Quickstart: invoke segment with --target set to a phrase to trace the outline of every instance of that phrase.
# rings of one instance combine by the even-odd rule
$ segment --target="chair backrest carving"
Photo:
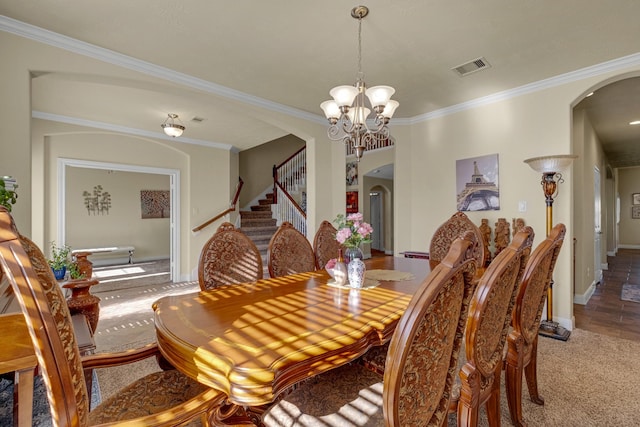
[[[205,290],[228,284],[253,282],[263,278],[263,267],[261,255],[253,241],[229,222],[224,222],[205,244],[201,252],[198,267],[198,278],[201,289]]]
[[[479,269],[485,265],[485,251],[483,243],[483,236],[478,227],[462,212],[456,212],[436,230],[431,239],[429,251],[429,261],[432,269],[439,264],[446,255],[452,242],[466,231],[471,231],[476,235],[476,239],[481,243],[474,250]]]
[[[301,233],[289,222],[283,222],[271,239],[269,244],[268,253],[268,269],[271,277],[279,277],[299,273],[314,271],[316,263],[313,248],[305,236]]]
[[[51,413],[55,415],[57,425],[65,426],[78,425],[87,425],[89,409],[87,392],[79,352],[74,333],[70,315],[65,299],[41,250],[29,239],[19,234],[9,213],[4,207],[0,207],[0,264],[4,274],[9,280],[26,320],[30,335],[35,344],[36,354],[48,391],[48,397]]]
[[[319,227],[314,238],[313,246],[316,262],[316,268],[320,270],[324,268],[329,260],[338,257],[338,252],[341,247],[340,243],[336,239],[336,229],[329,221],[323,220]]]
[[[478,406],[487,400],[492,389],[499,393],[499,384],[495,384],[495,380],[501,378],[496,373],[501,371],[503,360],[505,342],[511,320],[511,315],[518,289],[531,248],[534,236],[531,227],[526,227],[517,233],[510,245],[496,256],[482,276],[472,299],[466,328],[465,343],[466,362],[462,367],[460,374],[462,385],[458,407],[458,422],[469,413],[478,411]]]
[[[386,425],[393,427],[415,425],[441,426],[447,415],[449,397],[457,370],[457,360],[461,345],[470,300],[474,290],[476,267],[476,247],[482,244],[471,231],[453,241],[447,255],[432,271],[414,295],[399,323],[391,340],[385,369],[383,406]]]
[[[537,336],[547,292],[551,281],[557,258],[562,246],[566,232],[566,227],[560,223],[553,228],[547,238],[536,247],[527,264],[525,269],[513,312],[512,325],[517,332],[524,338],[525,348],[531,344]]]

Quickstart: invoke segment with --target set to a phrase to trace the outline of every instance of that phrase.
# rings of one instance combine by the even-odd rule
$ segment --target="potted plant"
[[[10,213],[12,209],[12,205],[16,203],[18,195],[15,190],[16,190],[18,186],[13,178],[9,176],[2,176],[0,179],[0,205],[5,206]]]
[[[57,280],[61,280],[65,277],[66,271],[70,263],[70,257],[71,249],[68,245],[64,245],[58,246],[53,240],[51,243],[51,257],[48,262],[54,273],[54,275]]]

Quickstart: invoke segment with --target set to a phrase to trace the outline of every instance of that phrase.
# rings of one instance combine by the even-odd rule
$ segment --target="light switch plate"
[[[525,201],[519,201],[518,204],[518,211],[521,212],[526,212],[527,210],[527,202]]]

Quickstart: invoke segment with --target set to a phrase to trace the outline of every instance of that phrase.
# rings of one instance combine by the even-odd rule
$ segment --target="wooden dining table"
[[[371,347],[388,341],[414,293],[430,271],[428,260],[387,256],[366,261],[368,276],[383,272],[382,277],[387,278],[397,273],[395,280],[366,280],[367,289],[350,289],[333,285],[330,276],[324,270],[266,279],[251,283],[229,285],[195,293],[163,297],[153,304],[158,346],[163,356],[176,368],[193,379],[227,394],[228,404],[240,407],[259,407],[274,401],[279,395],[299,382],[356,359]]]

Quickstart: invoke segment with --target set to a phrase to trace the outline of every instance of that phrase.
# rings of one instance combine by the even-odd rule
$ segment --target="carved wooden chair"
[[[551,282],[556,261],[562,246],[566,231],[564,224],[557,224],[551,231],[548,237],[535,248],[527,264],[513,310],[512,321],[512,329],[507,338],[508,349],[505,367],[505,379],[507,398],[512,422],[516,426],[526,426],[522,416],[522,377],[524,372],[531,400],[537,404],[543,405],[545,400],[538,394],[537,379],[537,353],[538,333],[543,309],[547,294],[547,290]]]
[[[315,254],[316,266],[318,270],[324,269],[327,263],[330,259],[338,257],[338,252],[341,247],[340,243],[336,239],[336,229],[330,222],[325,220],[320,225],[315,235],[313,243],[313,249]]]
[[[29,239],[19,234],[9,213],[4,207],[0,207],[0,265],[2,273],[9,280],[26,320],[47,391],[54,426],[85,426],[118,421],[122,421],[124,425],[176,425],[191,421],[199,422],[219,406],[225,397],[223,393],[205,387],[174,370],[156,372],[136,381],[89,412],[89,400],[82,369],[121,365],[159,354],[157,346],[153,344],[143,348],[119,353],[88,356],[81,359],[75,337],[68,308],[59,286],[40,249]]]
[[[479,268],[485,266],[486,255],[483,243],[483,236],[479,228],[462,212],[456,212],[435,231],[430,242],[429,255],[429,260],[432,270],[446,255],[452,242],[466,231],[470,231],[474,233],[481,244],[475,250],[475,257],[478,263]]]
[[[457,426],[477,426],[481,406],[485,403],[489,426],[500,426],[500,380],[503,364],[505,342],[511,320],[511,314],[526,262],[529,257],[534,235],[532,228],[527,226],[515,236],[511,244],[492,261],[481,278],[470,305],[465,334],[465,350],[460,359],[459,382],[454,387],[451,398],[450,411],[457,412]]]
[[[474,284],[476,263],[472,250],[478,243],[470,233],[452,243],[448,255],[428,276],[411,300],[392,337],[384,378],[356,364],[345,365],[300,384],[297,389],[272,406],[263,416],[265,426],[303,425],[307,426],[354,425],[403,427],[412,426],[441,426],[446,421],[450,390],[457,372],[457,361]]]
[[[283,222],[271,239],[268,248],[268,268],[270,277],[280,277],[292,274],[314,271],[316,263],[313,248],[305,236],[301,233],[289,222]]]
[[[198,278],[201,289],[205,290],[228,284],[254,282],[263,278],[263,267],[261,254],[251,239],[228,222],[224,222],[204,245],[201,252],[198,267]]]

